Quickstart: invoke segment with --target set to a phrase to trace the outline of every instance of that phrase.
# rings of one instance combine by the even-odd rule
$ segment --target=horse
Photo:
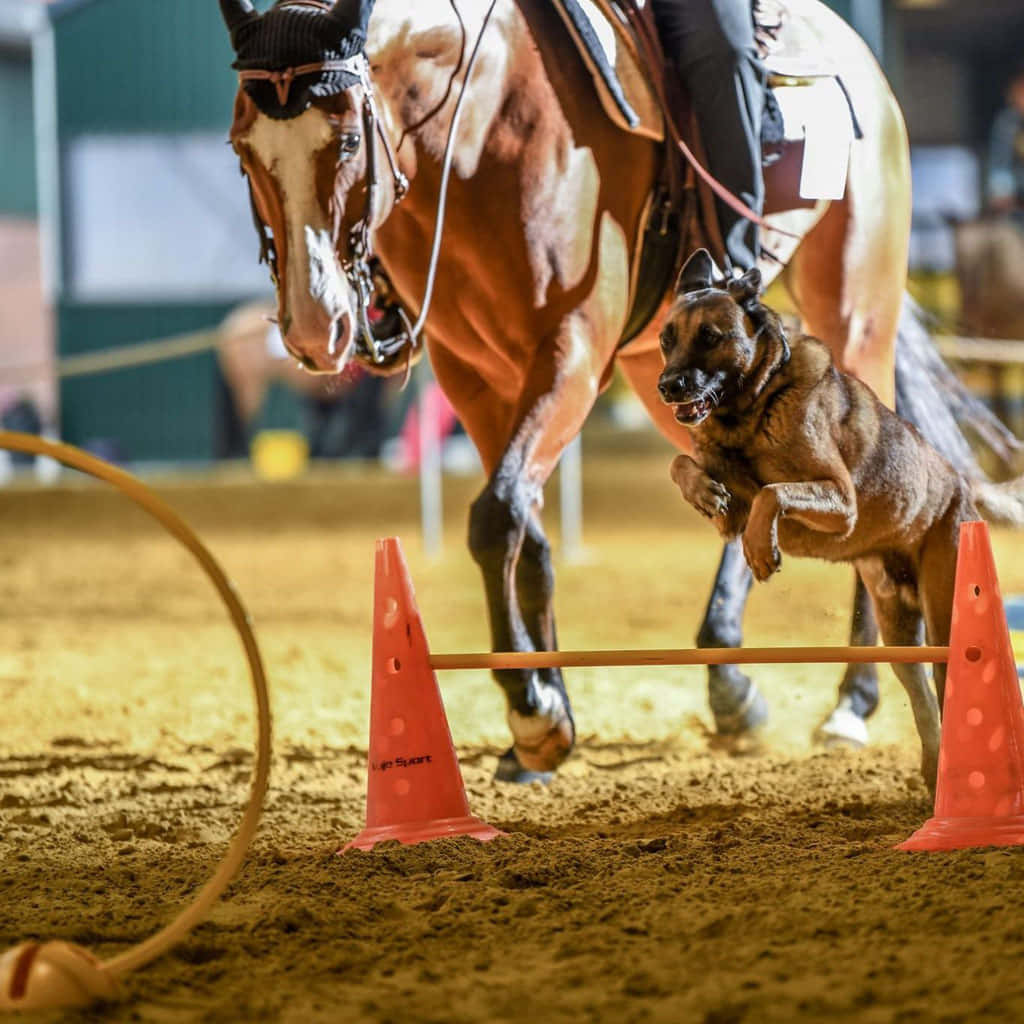
[[[237,92],[230,138],[249,182],[262,243],[277,287],[278,315],[286,348],[311,373],[335,373],[360,351],[365,357],[360,264],[372,248],[406,308],[422,314],[430,268],[427,254],[445,186],[451,195],[436,270],[440,287],[426,317],[429,356],[436,376],[479,452],[488,480],[469,511],[468,546],[481,571],[494,650],[550,650],[556,647],[551,550],[540,519],[545,482],[618,365],[664,436],[682,451],[689,439],[657,394],[661,366],[657,315],[627,344],[620,344],[636,285],[639,243],[666,156],[664,143],[612,124],[595,90],[590,72],[550,0],[378,1],[364,42],[368,66],[361,72],[350,60],[316,65],[321,53],[296,54],[293,67],[255,72],[286,101],[308,66],[349,74],[344,88],[271,116],[255,103],[244,79]],[[775,258],[761,261],[766,282],[781,275],[809,332],[827,341],[839,363],[914,421],[960,468],[977,468],[955,419],[976,411],[962,392],[946,393],[942,367],[905,294],[910,217],[909,148],[899,107],[868,47],[839,17],[815,0],[790,0],[790,23],[833,59],[859,123],[843,198],[772,215]],[[574,747],[575,729],[568,692],[559,670],[495,672],[505,695],[512,745],[499,759],[496,778],[513,781],[548,779]],[[742,613],[752,578],[736,543],[726,546],[697,642],[702,646],[727,647],[742,643]],[[325,38],[351,30],[360,0],[284,0],[260,16],[248,0],[220,0],[235,46],[264,19],[298,13]],[[709,671],[709,702],[720,734],[741,734],[763,723],[767,707],[754,682],[733,666]],[[872,668],[850,666],[825,733],[861,740],[878,694]],[[854,642],[874,643],[878,634],[862,587],[855,598]],[[463,116],[450,147],[450,180],[444,171],[449,130],[463,90]],[[464,60],[467,40],[474,41],[477,63]],[[688,210],[692,239],[704,238]]]

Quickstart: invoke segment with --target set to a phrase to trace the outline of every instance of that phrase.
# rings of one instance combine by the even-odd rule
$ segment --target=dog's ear
[[[743,306],[760,296],[762,289],[762,279],[760,271],[756,267],[750,269],[741,277],[728,281],[727,288],[729,293],[739,306]]]
[[[714,264],[711,256],[707,249],[701,248],[696,251],[689,257],[680,274],[676,284],[675,292],[677,296],[682,296],[688,293],[712,287]]]

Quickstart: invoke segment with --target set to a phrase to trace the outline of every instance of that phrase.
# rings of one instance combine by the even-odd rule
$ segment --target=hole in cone
[[[984,787],[986,780],[984,773],[977,771],[972,771],[968,777],[968,783],[972,789],[980,789]]]
[[[387,660],[386,666],[388,673],[393,675],[398,674],[401,668],[401,661],[397,658],[393,657]]]
[[[394,791],[397,795],[402,796],[408,795],[411,789],[411,783],[406,779],[397,779],[394,784]]]
[[[398,736],[404,733],[406,726],[405,720],[396,716],[390,723],[390,731],[393,736]]]
[[[982,656],[982,652],[980,648],[974,645],[971,645],[966,648],[965,655],[966,659],[970,662],[978,662]]]
[[[983,714],[980,708],[975,707],[968,710],[966,715],[966,719],[969,725],[974,726],[980,725],[983,720]]]
[[[988,741],[988,750],[993,753],[999,750],[1002,746],[1005,739],[1005,728],[999,725],[993,732]]]
[[[386,599],[382,617],[385,628],[389,629],[393,628],[397,621],[398,617],[399,608],[397,600],[392,596]]]

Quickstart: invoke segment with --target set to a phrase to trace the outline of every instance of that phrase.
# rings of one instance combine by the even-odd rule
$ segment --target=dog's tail
[[[1017,477],[1024,457],[1024,446],[982,401],[968,391],[962,382],[943,361],[925,324],[925,314],[910,296],[906,294],[901,313],[895,356],[896,412],[906,419],[972,483],[975,500],[982,515],[994,522],[1024,527],[1024,477]],[[983,469],[979,461],[979,452],[985,454],[992,476]],[[992,483],[992,477],[1008,482],[999,484]]]

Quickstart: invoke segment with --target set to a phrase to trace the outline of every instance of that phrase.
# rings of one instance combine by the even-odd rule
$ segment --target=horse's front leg
[[[713,588],[697,638],[699,648],[737,648],[742,646],[742,620],[753,577],[744,557],[741,540],[737,539],[726,543],[716,575]],[[745,733],[765,723],[768,717],[767,703],[754,682],[734,665],[709,666],[708,684],[710,705],[718,734],[731,736]]]
[[[489,614],[493,649],[521,651],[555,649],[555,632],[552,604],[554,582],[548,543],[534,511],[540,504],[540,490],[518,474],[510,479],[498,469],[473,505],[470,513],[469,548],[483,575]],[[494,673],[506,696],[514,745],[501,757],[496,774],[500,780],[522,782],[545,777],[565,759],[574,743],[574,727],[569,700],[560,672],[555,669],[538,670],[501,670]]]
[[[448,348],[436,345],[431,354],[435,372],[479,452],[490,478],[471,507],[468,546],[483,575],[493,650],[529,651],[555,649],[556,633],[552,606],[554,587],[551,551],[540,522],[543,487],[567,443],[575,437],[594,402],[614,340],[603,347],[594,340],[588,318],[571,314],[548,341],[540,345],[512,400],[499,398],[495,387],[483,386],[484,374]],[[502,780],[521,781],[547,777],[569,754],[576,739],[571,707],[560,671],[544,670],[503,670],[494,673],[506,696],[513,744],[499,762],[497,776]]]
[[[815,738],[826,746],[841,746],[864,747],[869,738],[866,720],[876,710],[879,700],[878,674],[875,664],[849,663],[839,687],[836,707],[816,730]],[[850,638],[851,646],[874,646],[878,640],[878,629],[870,597],[859,575],[857,575]]]

